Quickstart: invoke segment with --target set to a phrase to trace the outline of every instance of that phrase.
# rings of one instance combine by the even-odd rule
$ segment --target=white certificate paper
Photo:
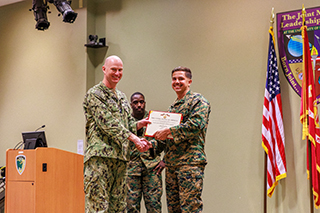
[[[145,133],[145,136],[152,137],[156,131],[160,130],[174,126],[176,126],[180,124],[182,119],[182,114],[178,113],[172,113],[160,111],[151,111],[150,110],[148,119],[152,123],[147,125]],[[169,137],[167,138],[173,138],[171,137],[173,136]]]

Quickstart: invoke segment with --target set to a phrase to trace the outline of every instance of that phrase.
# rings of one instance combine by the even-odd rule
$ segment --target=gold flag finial
[[[274,13],[274,8],[272,8],[270,20],[270,26],[273,26],[275,14]]]
[[[303,20],[302,25],[304,26],[305,25],[305,21],[306,11],[303,3],[302,8],[302,18]]]

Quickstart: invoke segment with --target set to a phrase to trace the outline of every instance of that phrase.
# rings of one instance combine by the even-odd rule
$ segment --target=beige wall
[[[86,41],[86,9],[78,9],[78,18],[74,24],[69,24],[62,22],[62,17],[57,17],[57,9],[51,6],[52,13],[48,15],[51,26],[45,31],[39,31],[35,29],[35,23],[33,13],[28,10],[32,7],[32,1],[24,1],[0,8],[0,27],[1,31],[0,42],[1,51],[0,56],[0,127],[0,161],[2,166],[5,162],[5,149],[13,148],[22,138],[21,131],[33,131],[44,124],[48,146],[76,152],[77,140],[84,139],[84,122],[83,111],[81,106],[86,88],[86,49],[84,45]]]
[[[102,79],[101,62],[106,55],[117,54],[124,60],[124,76],[117,87],[129,96],[136,91],[142,91],[146,96],[148,109],[166,110],[176,97],[170,85],[170,70],[179,65],[188,66],[193,72],[192,90],[201,93],[211,102],[212,108],[207,137],[206,151],[209,163],[206,168],[203,196],[205,213],[217,212],[232,213],[263,212],[263,177],[264,153],[261,146],[261,132],[262,110],[267,59],[268,33],[271,8],[275,7],[275,13],[299,9],[303,6],[300,1],[273,0],[269,1],[193,0],[93,0],[88,2],[88,9],[77,9],[78,17],[74,24],[64,24],[56,14],[53,7],[49,20],[51,24],[49,30],[42,32],[35,30],[33,16],[28,10],[31,6],[31,0],[0,8],[0,63],[0,152],[0,166],[5,163],[5,150],[14,147],[21,139],[21,131],[31,131],[43,124],[47,125],[46,130],[49,146],[75,151],[77,139],[84,139],[84,120],[81,103],[86,89]],[[300,213],[309,211],[308,182],[306,178],[305,141],[301,141],[301,126],[299,122],[299,98],[288,84],[280,69],[287,156],[287,178],[280,182],[272,198],[268,199],[268,212]],[[100,37],[107,37],[108,51],[102,49],[94,50],[83,47],[88,34],[96,34]],[[306,8],[318,6],[318,1],[306,0],[304,3]]]

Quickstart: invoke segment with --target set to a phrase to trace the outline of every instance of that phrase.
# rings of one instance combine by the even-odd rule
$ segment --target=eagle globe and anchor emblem
[[[22,155],[18,155],[17,157],[16,155],[16,159],[15,162],[16,168],[19,174],[21,175],[23,173],[26,166],[26,156]]]

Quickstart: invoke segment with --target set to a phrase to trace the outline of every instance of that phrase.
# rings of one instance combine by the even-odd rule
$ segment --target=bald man
[[[100,83],[89,89],[85,97],[83,105],[86,119],[86,150],[84,156],[84,179],[85,201],[85,212],[126,212],[126,197],[127,193],[126,180],[127,163],[130,159],[129,141],[132,141],[140,152],[147,151],[151,145],[145,138],[141,139],[133,133],[149,123],[146,119],[141,120],[137,122],[131,115],[131,110],[129,102],[124,94],[116,88],[117,84],[121,79],[123,74],[123,62],[119,57],[114,55],[107,57],[102,69],[104,75],[103,79]]]

